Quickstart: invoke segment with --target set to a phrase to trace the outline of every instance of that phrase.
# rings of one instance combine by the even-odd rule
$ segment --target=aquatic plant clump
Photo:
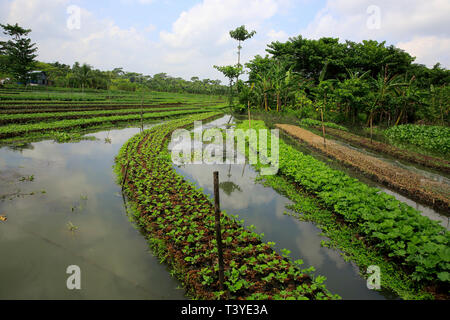
[[[168,136],[177,128],[188,126],[196,120],[204,120],[216,115],[216,112],[179,119],[145,131],[129,140],[122,148],[116,159],[115,171],[133,205],[136,222],[145,230],[154,252],[171,267],[173,273],[183,284],[188,293],[193,297],[199,299],[216,299],[222,297],[234,299],[335,299],[340,298],[328,292],[323,283],[326,278],[312,275],[313,267],[306,270],[300,270],[301,260],[293,262],[288,258],[287,251],[282,256],[273,250],[274,243],[262,243],[262,236],[243,227],[243,222],[232,216],[223,213],[221,218],[222,234],[224,241],[225,285],[226,292],[219,292],[218,274],[218,263],[215,234],[214,207],[210,199],[199,189],[179,176],[173,168],[170,154],[166,147]]]

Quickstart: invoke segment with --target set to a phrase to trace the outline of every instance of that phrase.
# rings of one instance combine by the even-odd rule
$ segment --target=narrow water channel
[[[384,192],[393,196],[398,200],[420,211],[422,215],[426,216],[432,220],[437,221],[448,230],[450,230],[450,217],[448,214],[442,213],[427,205],[418,202],[399,193],[395,190],[387,187],[386,186],[367,177],[361,173],[347,166],[345,166],[337,161],[329,158],[318,152],[300,143],[293,143],[293,139],[285,135],[282,135],[286,142],[287,142],[303,153],[310,155],[319,160],[326,163],[333,168],[344,172],[350,176],[355,178],[368,185],[379,189]],[[434,171],[427,168],[418,168],[417,166],[407,165],[398,161],[391,159],[387,156],[378,154],[368,151],[356,146],[352,146],[344,142],[340,141],[338,142],[357,151],[363,152],[380,159],[412,171],[426,176],[431,179],[445,183],[450,184],[448,178],[444,175],[440,175]]]
[[[115,176],[112,170],[114,159],[122,145],[140,130],[136,127],[92,134],[99,140],[62,144],[46,141],[30,144],[24,149],[0,148],[0,215],[6,215],[8,220],[0,223],[0,299],[185,299],[184,292],[177,281],[172,278],[166,268],[150,253],[145,239],[129,220],[125,211],[120,188],[115,182]],[[81,268],[81,290],[68,290],[66,284],[69,275],[65,269],[73,264]],[[69,231],[70,224],[78,230]],[[111,139],[109,144],[106,140],[107,136]]]

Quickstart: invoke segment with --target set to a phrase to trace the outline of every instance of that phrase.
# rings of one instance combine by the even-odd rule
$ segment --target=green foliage
[[[366,185],[340,171],[332,169],[311,156],[305,155],[280,140],[279,172],[308,191],[315,194],[323,205],[331,209],[366,238],[370,245],[391,258],[398,259],[403,264],[413,270],[411,276],[419,283],[440,283],[450,269],[450,260],[448,248],[450,247],[450,233],[437,222],[423,216],[416,210],[377,189]],[[264,123],[260,121],[252,121],[252,129],[265,128]],[[248,127],[248,122],[244,122],[240,127],[244,129]]]
[[[214,68],[221,72],[226,78],[230,79],[230,82],[234,81],[237,77],[243,73],[242,67],[240,66],[214,66]]]
[[[230,36],[234,39],[240,41],[245,41],[248,39],[252,38],[256,33],[256,31],[247,32],[249,31],[247,31],[245,26],[243,25],[234,30],[230,31]]]
[[[31,29],[24,29],[17,24],[13,25],[8,24],[6,25],[0,24],[3,29],[3,33],[8,36],[12,37],[12,40],[4,41],[0,41],[0,54],[6,55],[6,61],[2,62],[3,66],[0,69],[6,70],[6,73],[10,74],[16,79],[23,84],[27,83],[30,77],[29,73],[34,70],[36,54],[37,49],[34,44],[31,43],[31,39],[26,37],[31,31]]]
[[[221,72],[225,77],[229,79],[229,105],[232,106],[233,104],[233,100],[234,94],[233,85],[234,81],[238,79],[239,75],[241,75],[243,72],[242,66],[238,64],[239,65],[233,66],[214,66],[214,68]]]
[[[318,127],[322,125],[322,122],[320,121],[306,118],[299,121],[299,123],[301,126],[310,127]],[[337,129],[344,131],[348,131],[348,129],[342,126],[338,125],[334,123],[328,122],[323,122],[324,126],[327,127]]]
[[[436,126],[414,125],[409,124],[405,125],[396,126],[384,131],[384,135],[395,142],[401,142],[417,146],[430,151],[445,155],[450,155],[450,127]]]
[[[394,124],[417,122],[448,124],[449,111],[448,104],[450,94],[448,83],[450,72],[438,65],[431,69],[424,66],[413,64],[414,59],[407,53],[393,46],[386,46],[385,42],[365,41],[358,43],[347,41],[343,43],[334,38],[323,38],[316,40],[303,39],[300,35],[284,43],[274,42],[269,45],[267,50],[273,57],[256,56],[246,66],[249,70],[249,86],[254,83],[257,90],[250,100],[253,106],[267,111],[274,110],[293,112],[302,117],[318,118],[312,110],[319,109],[324,119],[339,123],[350,122],[354,124],[363,122],[368,125],[380,124],[390,126]],[[303,100],[312,100],[313,108],[298,103],[299,91]],[[280,80],[286,72],[290,73],[289,80],[284,83]],[[276,66],[282,66],[281,70],[276,71]]]

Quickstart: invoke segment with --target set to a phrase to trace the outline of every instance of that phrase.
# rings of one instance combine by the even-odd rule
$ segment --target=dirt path
[[[304,142],[316,149],[334,158],[347,165],[357,169],[384,184],[391,187],[404,194],[414,199],[428,204],[437,209],[442,210],[446,213],[450,213],[450,189],[447,184],[431,180],[426,177],[408,170],[400,168],[381,160],[354,150],[336,143],[332,140],[327,139],[325,148],[323,137],[317,135],[309,131],[293,125],[281,124],[275,126],[291,136]]]

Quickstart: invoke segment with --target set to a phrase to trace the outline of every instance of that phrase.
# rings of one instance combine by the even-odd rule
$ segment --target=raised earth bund
[[[426,177],[393,165],[379,159],[338,144],[331,140],[327,140],[325,144],[323,138],[309,131],[296,126],[290,125],[280,124],[276,126],[296,139],[299,139],[315,149],[345,164],[354,168],[380,182],[414,199],[431,206],[445,213],[450,213],[450,191],[447,184],[440,182],[434,181]]]

